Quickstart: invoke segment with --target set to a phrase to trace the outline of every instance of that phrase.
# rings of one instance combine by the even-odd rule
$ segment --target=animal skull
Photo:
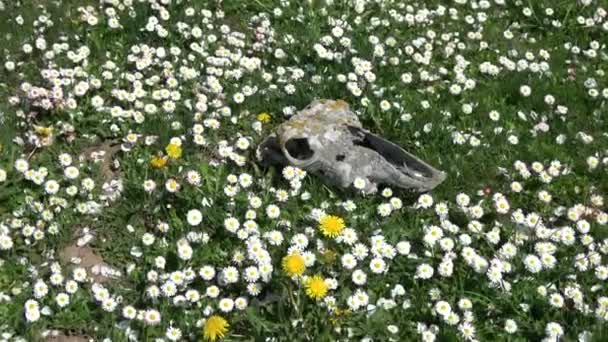
[[[351,111],[347,103],[341,100],[316,100],[281,125],[259,145],[257,152],[258,159],[270,165],[292,165],[317,175],[326,181],[344,188],[350,187],[356,179],[364,179],[363,193],[372,193],[376,191],[379,183],[422,192],[431,190],[441,183],[446,177],[445,173],[437,170],[393,143],[362,128],[356,114]]]

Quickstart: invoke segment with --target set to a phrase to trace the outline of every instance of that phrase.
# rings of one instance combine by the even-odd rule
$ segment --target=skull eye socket
[[[311,149],[307,139],[305,138],[293,138],[286,141],[285,146],[288,153],[292,158],[300,160],[305,160],[309,159],[314,155],[314,151]]]

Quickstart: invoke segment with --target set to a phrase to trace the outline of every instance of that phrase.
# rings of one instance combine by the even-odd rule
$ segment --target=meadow
[[[608,175],[608,3],[602,0],[234,0],[214,1],[158,0],[0,0],[0,341],[548,341],[608,341],[608,295]],[[294,167],[269,167],[259,162],[255,149],[275,128],[316,99],[344,99],[366,128],[394,142],[447,174],[445,182],[426,194],[382,186],[374,195],[328,185],[321,178]]]

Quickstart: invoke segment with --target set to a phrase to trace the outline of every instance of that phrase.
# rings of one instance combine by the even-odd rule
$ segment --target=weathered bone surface
[[[272,165],[292,165],[319,176],[329,183],[345,188],[351,187],[356,178],[362,178],[365,182],[364,193],[372,193],[376,191],[379,183],[422,192],[431,190],[441,183],[446,177],[445,173],[438,170],[391,142],[362,128],[356,114],[351,111],[347,103],[341,100],[316,100],[281,125],[259,145],[257,152],[259,160]]]

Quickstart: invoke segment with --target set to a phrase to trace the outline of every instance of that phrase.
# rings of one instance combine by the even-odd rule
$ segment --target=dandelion
[[[305,283],[306,294],[312,299],[316,300],[320,300],[324,298],[327,294],[328,290],[328,286],[325,281],[324,278],[319,275],[317,275],[308,278]]]
[[[227,332],[229,325],[227,321],[221,316],[217,315],[213,315],[206,320],[203,329],[203,334],[204,338],[211,341],[215,341],[219,338],[220,339],[224,338],[224,337]]]
[[[168,156],[172,159],[179,159],[182,155],[182,148],[179,144],[171,143],[166,146],[165,150]]]
[[[167,165],[168,159],[166,156],[154,156],[150,161],[150,165],[155,168],[159,169],[163,168]]]
[[[327,237],[334,238],[340,235],[345,226],[344,220],[340,217],[332,215],[325,215],[319,219],[319,228],[322,234]]]
[[[44,137],[47,137],[53,134],[53,128],[51,127],[39,126],[35,125],[34,128],[37,134],[38,134]]]
[[[285,256],[282,260],[282,266],[284,271],[291,277],[295,276],[299,276],[303,274],[306,268],[304,259],[301,255],[297,254],[292,254]]]
[[[266,123],[270,122],[272,117],[271,116],[270,114],[266,112],[262,112],[257,115],[257,119],[259,122]]]

